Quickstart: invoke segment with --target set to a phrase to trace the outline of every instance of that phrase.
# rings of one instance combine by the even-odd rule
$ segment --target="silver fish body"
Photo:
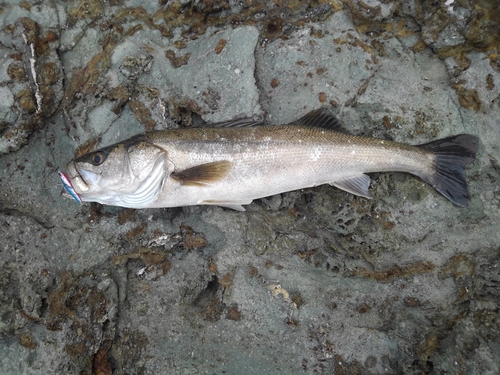
[[[469,202],[464,167],[474,159],[479,140],[473,135],[460,135],[417,146],[411,146],[390,141],[344,134],[335,117],[321,109],[310,113],[294,123],[278,126],[256,124],[237,121],[233,124],[221,124],[211,127],[171,129],[146,133],[80,157],[67,164],[67,173],[77,194],[85,201],[134,208],[171,207],[197,205],[219,205],[239,210],[256,199],[284,192],[326,184],[330,184],[354,194],[370,198],[370,177],[364,173],[395,171],[411,173],[421,178],[454,203],[465,207]]]

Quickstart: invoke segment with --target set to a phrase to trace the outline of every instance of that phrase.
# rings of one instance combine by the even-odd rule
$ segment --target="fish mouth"
[[[86,173],[81,173],[89,171],[80,170],[77,168],[74,162],[69,162],[66,166],[67,176],[71,182],[75,191],[79,194],[87,191],[90,189],[90,185],[84,177]]]

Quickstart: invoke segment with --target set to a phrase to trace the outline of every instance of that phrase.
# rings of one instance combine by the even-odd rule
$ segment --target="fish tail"
[[[455,204],[464,207],[468,206],[470,200],[465,173],[465,167],[474,160],[479,144],[479,139],[472,135],[462,134],[441,139],[416,146],[424,150],[431,151],[434,155],[433,168],[431,173],[419,175],[419,177],[432,186],[440,193]]]

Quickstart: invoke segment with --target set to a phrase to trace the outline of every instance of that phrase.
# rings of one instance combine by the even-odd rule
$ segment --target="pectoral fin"
[[[171,173],[170,177],[175,180],[180,182],[182,185],[191,186],[204,186],[218,181],[226,177],[230,170],[233,163],[225,160],[203,164],[181,171]]]
[[[331,186],[332,185],[338,188],[346,191],[353,194],[365,197],[370,199],[372,198],[371,194],[368,189],[371,181],[369,176],[365,174],[361,174],[359,175],[353,176],[331,182]]]

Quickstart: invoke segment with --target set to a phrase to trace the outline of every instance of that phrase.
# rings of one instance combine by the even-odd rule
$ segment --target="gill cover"
[[[120,196],[119,203],[120,206],[131,208],[146,208],[154,201],[158,193],[161,191],[165,176],[165,169],[166,153],[165,153],[158,157],[157,157],[152,169],[148,175],[142,180],[135,191],[129,194]]]

